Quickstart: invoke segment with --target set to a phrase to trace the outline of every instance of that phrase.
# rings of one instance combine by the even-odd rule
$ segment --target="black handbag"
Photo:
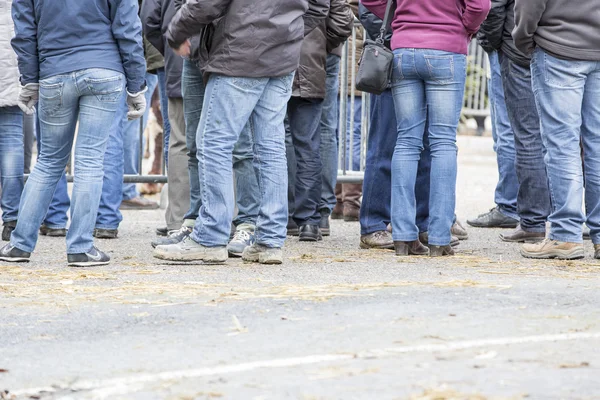
[[[384,44],[384,39],[386,35],[392,14],[392,6],[396,2],[393,0],[388,0],[385,14],[378,38],[374,41],[370,40],[366,40],[360,60],[356,77],[356,89],[365,92],[378,95],[384,92],[388,88],[391,77],[394,55]]]

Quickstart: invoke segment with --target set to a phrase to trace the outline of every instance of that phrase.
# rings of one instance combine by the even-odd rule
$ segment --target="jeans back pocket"
[[[121,99],[124,87],[124,77],[122,74],[111,71],[107,71],[102,73],[94,74],[95,76],[86,77],[85,80],[87,87],[92,94],[101,102],[116,102]],[[101,76],[103,75],[109,75],[107,76]]]
[[[440,84],[449,84],[454,82],[454,57],[451,55],[424,55],[424,57],[429,75],[429,79],[433,80]]]
[[[48,116],[53,115],[62,105],[62,101],[64,82],[53,78],[39,81],[39,107],[41,112]]]

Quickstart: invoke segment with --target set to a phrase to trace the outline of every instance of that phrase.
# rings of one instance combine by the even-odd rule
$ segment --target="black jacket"
[[[512,35],[512,32],[515,26],[515,17],[514,10],[515,0],[492,0],[492,7],[487,18],[482,25],[477,35],[477,39],[479,43],[488,53],[496,50],[500,50],[509,58],[514,62],[524,67],[529,67],[531,59],[516,48]]]
[[[141,11],[141,16],[144,34],[146,38],[165,58],[166,86],[167,96],[171,98],[182,98],[181,83],[181,79],[183,63],[182,58],[175,54],[168,44],[165,35],[171,20],[175,14],[175,7],[174,0],[143,0]]]
[[[379,37],[381,28],[383,21],[360,3],[359,6],[359,19],[361,23],[365,29],[367,35],[367,39],[375,41]],[[393,32],[390,20],[390,25],[388,28],[385,38],[385,46],[391,50],[391,40]]]
[[[266,1],[246,0],[188,0],[179,10],[171,22],[167,35],[171,47],[177,47],[186,40],[202,33],[206,26],[214,23],[214,31],[210,40],[210,47],[204,69],[205,73],[215,73],[237,77],[275,77],[285,75],[297,69],[299,62],[301,48],[304,36],[321,24],[328,14],[329,8],[329,0],[270,0]]]

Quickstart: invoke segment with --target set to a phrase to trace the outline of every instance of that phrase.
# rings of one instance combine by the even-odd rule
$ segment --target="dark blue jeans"
[[[545,151],[540,130],[540,121],[532,88],[531,73],[530,68],[518,65],[501,52],[499,52],[507,109],[513,131],[516,154],[516,171],[519,183],[517,206],[521,226],[523,230],[531,232],[545,232],[546,221],[551,211],[551,204],[546,167],[544,160]]]
[[[320,153],[320,131],[319,127],[324,99],[311,99],[292,97],[288,103],[287,109],[290,133],[295,157],[295,166],[292,158],[288,163],[288,168],[296,170],[294,197],[295,201],[293,219],[299,226],[309,224],[319,224],[321,217],[318,207],[321,199],[322,177],[322,165]],[[290,141],[288,139],[286,148],[289,152]]]
[[[371,97],[371,122],[369,134],[365,173],[363,187],[363,199],[360,213],[361,235],[365,235],[386,230],[391,220],[391,164],[397,137],[397,125],[393,97],[390,89],[380,95]],[[431,157],[429,149],[429,141],[426,133],[424,140],[424,147],[419,163],[415,188],[417,211],[416,223],[420,232],[428,231],[429,221],[429,175],[431,164]]]

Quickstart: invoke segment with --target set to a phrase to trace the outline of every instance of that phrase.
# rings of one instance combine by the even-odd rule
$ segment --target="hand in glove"
[[[146,86],[143,90],[134,94],[127,92],[127,100],[128,112],[127,114],[128,120],[134,120],[140,118],[144,115],[147,105],[145,97],[145,94],[148,89]]]
[[[21,87],[18,98],[18,107],[26,114],[31,116],[34,112],[34,108],[39,99],[39,83],[29,83]]]

